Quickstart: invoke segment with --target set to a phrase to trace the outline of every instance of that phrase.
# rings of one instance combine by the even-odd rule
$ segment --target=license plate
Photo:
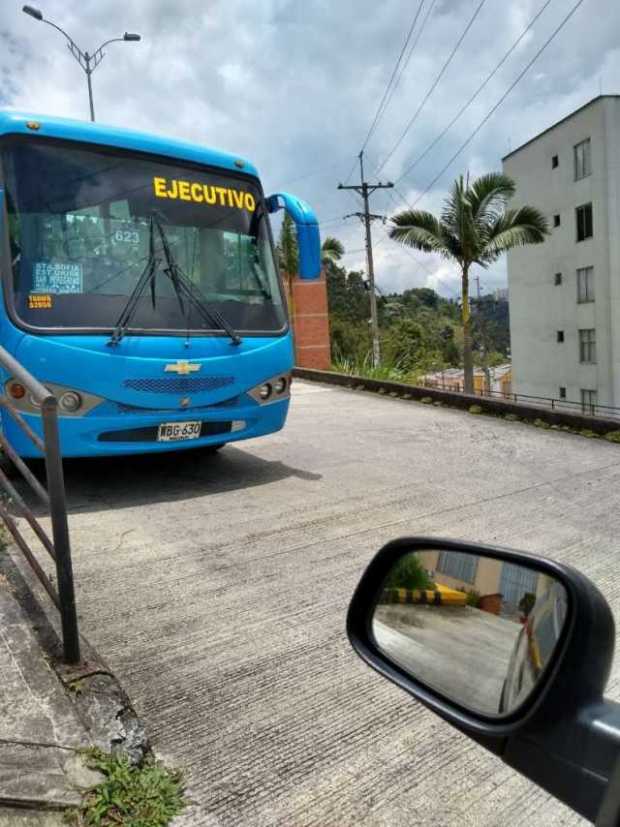
[[[192,421],[190,422],[181,422],[163,423],[159,425],[157,441],[179,441],[196,439],[200,437],[202,422]]]

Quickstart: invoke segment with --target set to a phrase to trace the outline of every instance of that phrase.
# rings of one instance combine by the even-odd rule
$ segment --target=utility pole
[[[490,371],[487,359],[488,354],[487,345],[487,338],[486,321],[483,317],[481,302],[481,298],[480,277],[475,275],[474,279],[477,289],[477,309],[480,326],[482,353],[482,364],[487,390],[490,395],[491,389],[491,378]]]
[[[363,197],[364,211],[352,213],[345,217],[355,216],[360,218],[365,225],[367,265],[370,300],[371,329],[372,335],[373,367],[377,367],[380,363],[380,349],[377,304],[375,286],[372,246],[371,225],[372,220],[379,219],[383,220],[383,216],[370,213],[369,206],[369,197],[375,190],[394,187],[392,182],[370,184],[364,180],[363,150],[359,153],[360,169],[360,184],[347,186],[340,183],[338,189],[355,191]]]

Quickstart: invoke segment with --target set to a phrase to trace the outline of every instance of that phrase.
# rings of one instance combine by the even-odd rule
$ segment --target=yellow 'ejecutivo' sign
[[[210,185],[178,179],[168,179],[164,177],[153,177],[153,189],[155,197],[160,198],[176,199],[198,203],[204,203],[210,205],[218,205],[241,209],[245,209],[250,212],[254,211],[256,206],[255,199],[251,193],[245,192],[230,188]]]

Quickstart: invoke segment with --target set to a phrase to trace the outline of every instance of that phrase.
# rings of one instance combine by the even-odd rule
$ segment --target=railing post
[[[69,535],[63,469],[60,448],[57,414],[57,403],[54,397],[48,397],[41,406],[45,444],[45,459],[53,541],[56,554],[56,569],[65,662],[72,664],[80,662],[80,648]]]

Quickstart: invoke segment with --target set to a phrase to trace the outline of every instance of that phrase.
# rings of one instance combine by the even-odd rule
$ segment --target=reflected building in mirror
[[[485,611],[517,621],[522,621],[528,615],[536,600],[549,589],[550,579],[544,573],[496,559],[451,551],[429,550],[418,552],[419,561],[439,590],[445,589],[453,590],[465,595],[466,603]]]

